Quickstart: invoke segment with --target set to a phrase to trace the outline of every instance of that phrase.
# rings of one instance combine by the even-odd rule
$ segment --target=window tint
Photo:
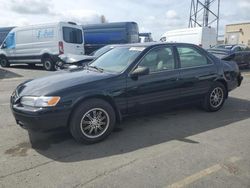
[[[63,40],[66,42],[70,43],[81,44],[83,42],[82,31],[82,30],[74,28],[68,27],[63,27]]]
[[[143,58],[139,65],[140,66],[148,67],[150,70],[150,72],[158,72],[164,70],[169,70],[174,69],[175,65],[175,63],[173,53],[171,48],[169,47],[159,47],[161,48],[156,48],[152,50],[147,54]]]
[[[206,56],[205,56],[201,54],[195,49],[188,47],[177,47],[178,52],[179,54],[181,66],[181,68],[192,67],[205,65],[209,64],[208,60],[207,60]]]

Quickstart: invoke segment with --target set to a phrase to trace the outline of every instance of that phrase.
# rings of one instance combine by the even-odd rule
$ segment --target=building
[[[226,25],[225,32],[225,44],[243,44],[248,46],[249,48],[250,46],[250,22],[245,22],[247,23],[239,23]]]

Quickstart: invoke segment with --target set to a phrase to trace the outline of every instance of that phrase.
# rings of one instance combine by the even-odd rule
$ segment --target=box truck
[[[203,49],[208,49],[213,46],[217,44],[217,40],[216,38],[217,36],[215,28],[209,27],[197,27],[193,28],[181,29],[176,30],[168,31],[164,34],[162,36],[160,40],[164,42],[175,42],[188,43],[195,44],[199,46],[205,48]]]
[[[58,55],[65,53],[75,54],[77,55],[84,54],[84,43],[82,26],[76,24],[72,22],[58,22],[54,23],[19,27],[17,27],[11,30],[5,39],[1,46],[0,53],[0,62],[1,66],[6,67],[10,66],[10,64],[24,63],[33,66],[36,64],[42,64],[46,70],[54,70]]]
[[[133,22],[114,22],[112,23],[97,24],[93,24],[83,25],[83,26],[85,45],[85,54],[89,54],[106,45],[111,44],[119,44],[134,43],[138,43],[139,41],[139,32],[137,23]]]

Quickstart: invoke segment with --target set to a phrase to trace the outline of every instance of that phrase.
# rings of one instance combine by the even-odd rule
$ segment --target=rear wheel
[[[217,111],[221,109],[224,103],[226,96],[226,92],[227,92],[225,87],[222,83],[216,82],[210,89],[208,93],[206,95],[203,102],[203,107],[206,111],[213,112]]]
[[[104,139],[111,133],[114,128],[115,124],[115,113],[113,108],[110,104],[103,100],[99,99],[91,99],[83,103],[75,110],[70,123],[70,130],[73,137],[79,142],[80,142],[88,144],[92,144],[100,141]]]
[[[44,69],[48,71],[54,71],[55,69],[55,64],[51,58],[45,58],[41,61],[43,62]]]
[[[10,65],[10,63],[9,63],[7,58],[5,57],[0,57],[0,65],[3,67],[9,67]]]

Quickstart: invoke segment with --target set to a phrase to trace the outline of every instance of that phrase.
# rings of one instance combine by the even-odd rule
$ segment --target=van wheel
[[[54,71],[55,69],[55,64],[52,60],[51,58],[44,58],[43,61],[43,65],[45,70],[50,71]]]
[[[208,92],[205,97],[203,103],[203,107],[206,111],[210,112],[214,112],[217,111],[221,109],[225,101],[226,95],[226,91],[227,93],[225,86],[221,83],[217,82],[213,84],[213,85]]]
[[[110,135],[115,126],[115,113],[113,108],[110,104],[103,100],[99,99],[90,99],[80,104],[74,112],[71,119],[70,124],[70,131],[73,137],[79,142],[87,144],[92,144],[100,141],[104,139]]]
[[[5,57],[0,57],[0,65],[3,67],[9,67],[10,65],[10,63],[9,63],[7,58]]]

